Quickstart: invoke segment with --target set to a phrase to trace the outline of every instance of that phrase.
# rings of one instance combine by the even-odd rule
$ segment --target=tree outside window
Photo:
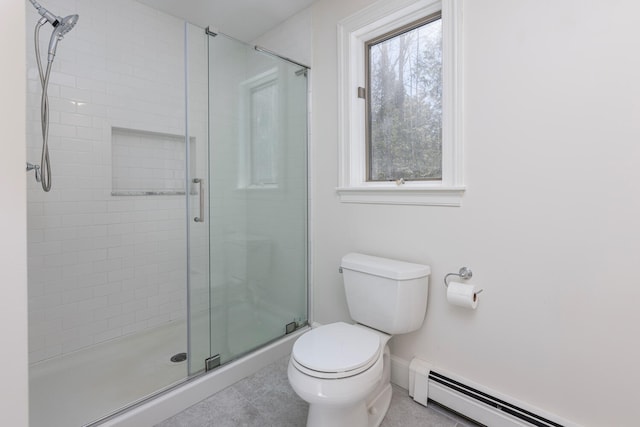
[[[365,51],[368,69],[367,112],[367,181],[411,180],[424,181],[442,179],[442,25],[440,12],[366,42]]]

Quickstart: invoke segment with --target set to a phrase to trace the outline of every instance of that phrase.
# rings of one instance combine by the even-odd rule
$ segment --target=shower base
[[[64,427],[84,425],[154,392],[184,379],[187,375],[187,362],[172,363],[170,357],[187,349],[185,322],[173,322],[154,329],[96,345],[73,353],[34,364],[30,368],[30,427]]]
[[[304,327],[209,373],[194,378],[152,399],[105,422],[101,427],[130,427],[153,426],[222,390],[255,373],[290,354],[295,340],[310,328]]]
[[[69,427],[89,424],[136,402],[142,402],[137,406],[104,421],[100,426],[136,427],[153,425],[175,414],[244,378],[290,353],[294,341],[306,328],[294,332],[212,372],[187,379],[188,375],[188,359],[204,361],[205,354],[187,355],[187,361],[171,362],[172,357],[187,350],[186,325],[184,321],[176,321],[153,329],[86,348],[73,353],[34,364],[30,368],[30,427]],[[259,344],[260,329],[275,320],[282,326],[282,321],[273,316],[261,316],[257,319],[250,315],[250,304],[242,303],[230,310],[231,325],[244,334],[233,334],[227,342],[230,349],[249,348]],[[196,333],[201,333],[209,318],[204,315],[197,315],[192,325]],[[163,389],[167,391],[152,399],[143,400]],[[196,348],[197,352],[205,350]]]

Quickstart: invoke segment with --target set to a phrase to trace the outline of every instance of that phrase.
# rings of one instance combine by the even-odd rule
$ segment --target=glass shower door
[[[189,168],[187,183],[190,190],[188,196],[188,233],[189,239],[187,260],[188,266],[188,372],[190,376],[205,370],[205,362],[210,356],[210,312],[209,301],[210,297],[209,262],[209,206],[207,202],[209,187],[209,137],[208,55],[207,37],[201,27],[186,22],[185,27],[186,50],[185,55],[187,105],[187,124],[189,144],[186,145]]]
[[[268,54],[257,51],[253,47],[220,34],[208,37],[209,79],[209,171],[207,214],[209,242],[210,350],[212,356],[219,355],[219,362],[224,363],[265,344],[305,324],[307,320],[307,69]]]

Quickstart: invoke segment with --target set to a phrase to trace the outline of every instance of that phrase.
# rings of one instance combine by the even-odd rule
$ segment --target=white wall
[[[166,176],[168,168],[175,182],[184,182],[184,158],[150,158],[141,148],[132,146],[127,153],[132,168],[112,168],[112,127],[175,135],[157,141],[159,153],[165,144],[182,145],[173,149],[184,152],[184,100],[184,22],[131,0],[101,1],[50,0],[45,7],[63,16],[74,13],[80,14],[77,26],[59,43],[49,86],[51,113],[49,142],[53,180],[52,192],[44,193],[30,173],[28,177],[28,226],[30,345],[30,361],[34,362],[67,353],[94,344],[184,318],[186,305],[185,196],[113,196],[112,183],[149,182]],[[27,109],[27,154],[29,162],[40,163],[40,87],[33,49],[32,32],[38,15],[27,1],[27,62],[28,66]],[[44,50],[50,34],[49,25],[41,30],[41,43]],[[154,184],[145,184],[141,190],[154,190]],[[134,141],[141,134],[133,133],[126,141]],[[204,135],[192,134],[200,142]]]
[[[0,364],[2,368],[2,383],[0,387],[0,411],[4,424],[19,427],[28,427],[27,288],[26,246],[26,187],[24,183],[25,154],[24,150],[25,144],[25,46],[24,25],[25,17],[24,4],[20,2],[0,2],[0,13],[6,20],[4,32],[13,36],[0,38],[0,49],[3,53],[3,65],[0,69],[0,111],[2,134],[2,153],[0,157],[0,197],[2,204],[0,211],[0,262],[2,297],[0,301],[0,334],[4,350],[0,354]]]
[[[312,8],[310,7],[297,13],[289,18],[279,25],[262,35],[252,43],[272,50],[281,55],[289,58],[308,66],[311,66],[312,56]]]
[[[640,372],[634,365],[640,358],[637,330],[640,318],[636,305],[640,292],[634,269],[640,250],[640,126],[637,119],[640,108],[640,57],[637,53],[640,31],[635,23],[640,6],[633,2],[523,1],[494,0],[464,2],[466,194],[461,208],[340,204],[335,193],[337,174],[336,22],[373,2],[365,1],[320,0],[313,5],[314,70],[313,103],[315,226],[315,320],[326,322],[349,318],[338,267],[341,254],[356,251],[426,263],[433,267],[426,323],[420,331],[392,339],[392,353],[408,360],[416,355],[452,372],[574,422],[589,426],[638,424],[634,409]],[[465,265],[473,269],[475,282],[486,289],[475,313],[447,305],[442,276]]]

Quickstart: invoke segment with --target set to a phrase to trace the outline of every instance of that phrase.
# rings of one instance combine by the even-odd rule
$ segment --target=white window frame
[[[342,202],[355,203],[398,204],[448,206],[460,206],[465,189],[463,172],[462,61],[462,0],[381,0],[338,23],[339,105],[338,113],[339,127],[339,172],[337,193]],[[365,101],[357,96],[357,87],[365,87],[365,42],[438,11],[442,13],[443,52],[442,181],[366,182],[366,137],[365,133],[366,109]]]

